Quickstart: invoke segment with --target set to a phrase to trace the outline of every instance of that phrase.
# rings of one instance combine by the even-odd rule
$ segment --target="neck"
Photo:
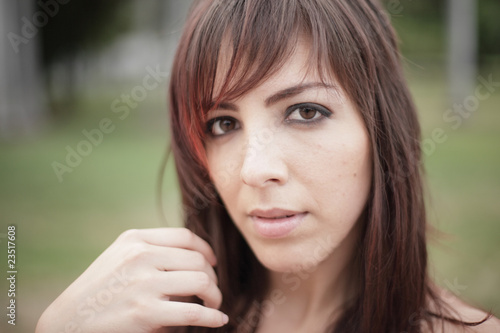
[[[299,323],[316,322],[325,321],[324,325],[329,325],[328,321],[335,320],[336,315],[340,312],[345,304],[355,296],[356,286],[353,278],[355,267],[354,255],[359,237],[359,224],[351,230],[350,234],[322,260],[306,264],[300,269],[292,273],[270,272],[270,288],[266,300],[270,300],[268,317],[280,317],[280,314],[286,315],[286,318],[291,318]]]

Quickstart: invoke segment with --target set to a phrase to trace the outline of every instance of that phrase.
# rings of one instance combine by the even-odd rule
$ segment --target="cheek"
[[[310,171],[304,174],[303,184],[308,188],[308,192],[314,199],[317,210],[325,217],[337,221],[342,221],[349,225],[355,222],[361,213],[366,203],[371,184],[371,170],[372,166],[370,146],[367,135],[364,131],[353,131],[344,133],[339,133],[309,149],[312,153],[299,159],[303,164],[298,168]]]
[[[225,202],[229,199],[233,198],[236,199],[234,194],[237,189],[239,177],[239,170],[240,166],[238,150],[236,146],[230,149],[221,147],[211,147],[207,149],[207,157],[210,176],[219,194]],[[231,154],[228,153],[230,150]]]

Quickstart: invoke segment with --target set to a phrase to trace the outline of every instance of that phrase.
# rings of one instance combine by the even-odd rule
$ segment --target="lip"
[[[307,214],[307,212],[301,212],[276,208],[266,210],[255,209],[248,214],[251,218],[256,232],[261,236],[265,238],[282,238],[286,236],[299,226],[302,221]]]

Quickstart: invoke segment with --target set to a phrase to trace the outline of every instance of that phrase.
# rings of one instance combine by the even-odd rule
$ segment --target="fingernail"
[[[225,314],[223,314],[223,324],[227,324],[229,320],[229,317]]]

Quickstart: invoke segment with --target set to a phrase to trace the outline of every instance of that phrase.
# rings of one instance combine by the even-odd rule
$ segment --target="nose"
[[[272,184],[283,185],[288,181],[288,170],[284,158],[285,149],[284,151],[274,139],[270,142],[260,143],[249,140],[244,155],[240,175],[241,179],[244,184],[254,187],[264,187]]]

